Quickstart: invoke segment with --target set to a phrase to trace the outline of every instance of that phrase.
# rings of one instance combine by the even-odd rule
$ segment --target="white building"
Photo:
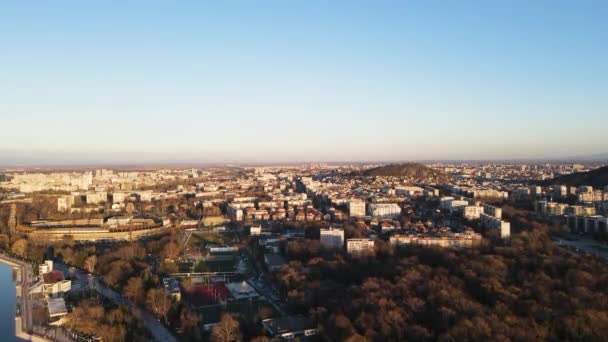
[[[469,220],[472,220],[479,219],[481,214],[484,212],[484,208],[480,206],[465,206],[463,212],[463,217]]]
[[[368,210],[368,214],[373,217],[382,218],[396,218],[400,216],[401,212],[401,208],[398,204],[394,203],[374,203],[369,205]]]
[[[483,207],[483,213],[494,217],[500,219],[502,218],[502,208],[498,207],[490,206],[492,205],[485,204]]]
[[[353,199],[348,202],[349,212],[350,217],[364,217],[366,213],[366,205],[365,201],[358,199]]]
[[[373,239],[363,238],[356,239],[347,239],[347,253],[350,255],[356,256],[370,254],[374,254],[374,248],[375,244]]]
[[[450,208],[449,206],[450,213],[459,213],[463,212],[465,207],[469,205],[469,202],[466,200],[454,200],[450,202]]]
[[[228,216],[231,220],[236,221],[242,221],[243,219],[243,211],[237,204],[231,203],[227,205],[226,210]]]
[[[489,229],[498,230],[502,239],[510,237],[510,223],[502,220],[501,219],[484,213],[480,215],[481,225]]]
[[[135,192],[140,202],[151,202],[152,200],[152,191],[151,191],[145,190],[147,191],[139,191]]]
[[[74,197],[70,195],[66,195],[68,196],[64,196],[58,197],[57,201],[58,205],[58,212],[66,212],[70,210],[74,203]]]
[[[344,230],[340,229],[335,229],[330,227],[329,229],[320,229],[320,241],[322,245],[328,248],[343,248],[344,244]]]
[[[87,192],[86,195],[86,203],[89,204],[97,204],[105,202],[107,202],[107,192],[103,191],[105,192]]]
[[[124,203],[126,199],[128,196],[126,193],[122,192],[114,192],[112,195],[113,200],[112,198],[113,203]]]
[[[439,195],[439,189],[434,188],[432,187],[426,186],[424,189],[423,193],[425,197],[438,197]]]
[[[261,235],[262,231],[262,228],[260,224],[259,226],[251,226],[250,229],[250,235],[253,236],[257,236]]]
[[[567,221],[572,233],[604,233],[608,232],[608,218],[600,215],[586,216],[569,215]]]
[[[52,271],[53,271],[53,261],[51,260],[45,260],[44,263],[40,264],[39,266],[39,270],[38,274],[41,276]]]
[[[454,199],[454,197],[449,196],[447,197],[442,197],[440,200],[440,209],[447,210],[449,210],[451,206],[451,203]]]
[[[414,245],[425,246],[435,246],[445,248],[468,248],[476,246],[482,239],[481,235],[473,232],[469,232],[465,233],[457,233],[446,236],[430,236],[408,235],[393,235],[390,239],[390,244],[394,246]]]
[[[410,197],[415,196],[422,195],[424,190],[423,188],[416,186],[399,186],[395,188],[395,191],[396,195],[401,196],[406,196]]]

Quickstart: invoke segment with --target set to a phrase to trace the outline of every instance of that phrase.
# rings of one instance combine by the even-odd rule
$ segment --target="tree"
[[[176,273],[178,272],[178,268],[176,264],[174,262],[170,261],[164,261],[159,265],[158,272],[164,274],[171,274]]]
[[[125,297],[129,299],[137,304],[142,304],[144,300],[145,292],[143,280],[139,277],[136,276],[129,279],[123,290]]]
[[[92,256],[87,257],[84,262],[84,267],[89,273],[93,273],[97,264],[97,257],[96,255],[92,255]]]
[[[9,248],[9,243],[10,239],[8,235],[6,234],[0,234],[0,249],[5,250]]]
[[[27,250],[28,242],[26,239],[20,239],[16,241],[12,245],[11,249],[12,253],[22,258],[24,258],[26,254]]]
[[[188,309],[181,310],[180,318],[180,322],[181,328],[184,334],[188,337],[194,340],[201,340],[201,332],[199,326],[201,319],[200,315]]]
[[[237,341],[240,339],[240,335],[239,322],[233,318],[232,314],[224,313],[222,316],[221,321],[213,328],[212,333],[212,337],[213,341],[222,342],[228,342]]]
[[[170,259],[174,259],[179,255],[180,249],[179,244],[175,241],[171,241],[164,247],[163,251],[165,256]]]
[[[166,321],[168,312],[171,307],[171,299],[166,289],[162,288],[151,288],[148,292],[146,303],[149,309],[158,317]]]

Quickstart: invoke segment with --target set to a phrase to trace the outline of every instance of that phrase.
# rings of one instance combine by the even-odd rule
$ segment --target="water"
[[[4,264],[0,263],[0,341],[18,341],[15,337],[15,292],[16,294],[15,285],[13,278],[12,268]]]

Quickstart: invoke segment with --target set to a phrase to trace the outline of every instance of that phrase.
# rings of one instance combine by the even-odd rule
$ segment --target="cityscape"
[[[536,286],[561,286],[565,296],[570,286],[602,286],[602,279],[589,283],[597,272],[604,272],[608,258],[608,186],[598,187],[596,181],[606,181],[608,168],[592,164],[564,164],[438,163],[428,164],[324,164],[159,169],[122,171],[104,168],[87,170],[7,169],[2,171],[0,216],[2,261],[14,268],[17,284],[17,332],[52,340],[236,340],[345,339],[357,334],[361,323],[365,339],[439,339],[441,331],[457,339],[468,338],[460,332],[436,327],[438,310],[458,310],[448,302],[460,297],[478,310],[493,310],[489,303],[502,301],[511,296],[535,296]],[[503,333],[506,338],[534,339],[570,333],[565,326],[561,332],[518,330]],[[400,323],[371,319],[359,323],[357,315],[399,315]],[[404,286],[409,295],[377,292],[383,287]],[[572,293],[559,305],[575,305],[586,298]],[[418,330],[410,331],[380,324],[417,324]],[[527,325],[527,310],[513,317],[515,324]],[[418,321],[404,315],[411,310],[431,317]],[[393,300],[392,309],[370,304],[377,301]],[[538,283],[539,271],[553,285]],[[604,302],[591,301],[587,304],[601,308]],[[547,258],[540,264],[527,258]]]
[[[600,1],[477,2],[393,1],[140,1],[118,2],[65,0],[38,2],[8,0],[0,3],[0,293],[0,341],[85,342],[266,341],[608,341],[608,77],[608,4]]]

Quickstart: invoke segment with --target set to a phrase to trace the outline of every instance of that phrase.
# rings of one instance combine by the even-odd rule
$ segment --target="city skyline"
[[[337,161],[557,159],[605,155],[608,149],[603,130],[607,126],[608,54],[608,26],[605,22],[608,4],[592,1],[575,4],[561,1],[513,2],[506,4],[463,3],[321,2],[238,2],[229,4],[140,2],[111,6],[98,2],[61,1],[50,3],[5,2],[0,7],[0,38],[4,43],[0,84],[0,112],[3,118],[0,139],[0,165],[179,162],[199,163]]]

